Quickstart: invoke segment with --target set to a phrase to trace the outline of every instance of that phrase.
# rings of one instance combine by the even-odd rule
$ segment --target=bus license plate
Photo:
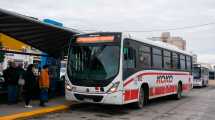
[[[89,98],[88,98],[83,99],[87,102],[93,102],[93,100]]]

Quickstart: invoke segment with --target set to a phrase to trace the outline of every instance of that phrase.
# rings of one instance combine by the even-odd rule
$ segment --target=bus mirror
[[[128,48],[123,48],[123,54],[128,54]]]

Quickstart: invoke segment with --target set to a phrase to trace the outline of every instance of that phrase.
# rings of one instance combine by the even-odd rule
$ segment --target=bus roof
[[[186,55],[192,56],[192,53],[187,51],[182,50],[173,45],[166,43],[165,43],[161,41],[155,41],[147,39],[141,39],[133,37],[125,37],[127,38],[135,40],[139,42],[141,42],[151,45],[159,47],[165,49],[172,51],[178,52]]]
[[[166,43],[165,43],[161,41],[155,41],[147,39],[142,39],[141,37],[141,39],[133,37],[132,35],[132,37],[126,33],[118,32],[94,32],[92,33],[83,33],[85,34],[89,34],[87,35],[92,34],[99,34],[101,35],[106,34],[121,33],[123,34],[121,35],[125,38],[131,39],[136,41],[151,45],[159,47],[165,49],[172,51],[173,51],[187,55],[192,56],[192,53],[187,51],[182,50],[173,45]],[[80,35],[84,35],[82,34],[77,34]]]

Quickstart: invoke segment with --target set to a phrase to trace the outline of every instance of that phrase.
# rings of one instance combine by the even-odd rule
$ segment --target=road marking
[[[0,120],[10,120],[23,119],[35,116],[49,113],[53,112],[62,111],[70,108],[70,105],[68,104],[65,104],[61,105],[57,105],[55,106],[42,108],[26,112],[17,113],[4,116],[0,116]]]

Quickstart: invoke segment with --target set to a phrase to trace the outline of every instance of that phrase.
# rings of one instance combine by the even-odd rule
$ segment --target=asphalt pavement
[[[71,109],[65,111],[32,118],[29,120],[215,120],[215,87],[209,87],[205,88],[196,88],[192,90],[189,94],[185,95],[184,96],[181,100],[175,100],[170,97],[166,97],[153,100],[146,106],[142,109],[138,109],[132,108],[132,106],[131,105],[121,106],[101,105],[89,104],[79,104],[71,106]]]
[[[43,114],[47,114],[51,112],[61,111],[66,109],[69,108],[70,104],[67,105],[66,101],[65,101],[64,97],[57,97],[59,98],[52,99],[48,102],[46,107],[40,107],[39,104],[39,100],[33,100],[31,103],[32,106],[33,104],[33,108],[24,108],[24,102],[20,102],[17,104],[12,105],[8,105],[3,102],[4,103],[0,104],[0,120],[10,120],[15,119],[26,118],[34,116]]]

